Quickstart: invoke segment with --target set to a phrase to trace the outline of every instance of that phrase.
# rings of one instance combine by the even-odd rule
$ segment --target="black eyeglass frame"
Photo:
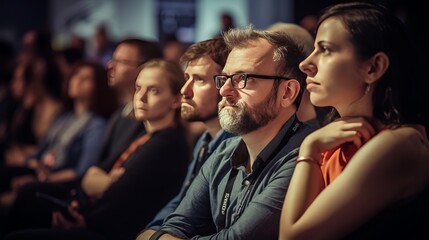
[[[236,73],[231,75],[222,74],[214,75],[213,77],[215,84],[216,88],[219,89],[224,85],[229,78],[231,78],[231,83],[234,89],[243,89],[246,87],[248,79],[249,78],[267,79],[272,80],[290,80],[294,78],[266,75],[261,75],[245,73]],[[238,82],[236,83],[232,80],[235,75],[242,75],[244,76],[243,80],[239,80],[244,82],[244,83],[243,87],[238,87]],[[219,82],[222,80],[217,80],[218,77],[226,77],[221,85]]]

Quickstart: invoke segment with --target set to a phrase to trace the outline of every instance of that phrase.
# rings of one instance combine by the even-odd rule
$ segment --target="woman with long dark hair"
[[[427,231],[420,219],[427,218],[429,178],[429,143],[425,126],[427,122],[427,113],[425,108],[415,109],[415,105],[423,102],[424,92],[417,76],[417,58],[412,49],[413,45],[402,22],[383,7],[372,3],[351,2],[330,6],[323,11],[319,20],[314,52],[300,64],[301,70],[308,75],[307,84],[311,101],[315,106],[331,106],[336,110],[336,116],[332,122],[308,136],[301,145],[296,167],[285,199],[280,226],[280,239],[341,239],[345,238],[368,239],[403,239],[428,238]]]

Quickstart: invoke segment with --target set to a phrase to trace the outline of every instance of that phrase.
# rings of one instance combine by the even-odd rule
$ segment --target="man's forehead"
[[[200,58],[189,62],[186,66],[185,70],[185,74],[200,74],[198,75],[207,74],[211,74],[220,73],[221,69],[221,67],[209,57],[207,55],[206,57]]]
[[[215,63],[209,56],[205,55],[195,59],[188,62],[188,66],[200,66],[212,64],[216,64]]]
[[[245,47],[241,47],[233,48],[228,57],[224,70],[225,72],[234,71],[252,71],[252,69],[260,67],[266,67],[273,64],[273,55],[274,50],[273,46],[266,41],[267,40],[262,39],[262,41],[255,42]]]
[[[138,56],[138,52],[136,47],[132,45],[128,44],[120,44],[115,50],[113,54],[119,56],[130,56],[135,57],[133,56]]]

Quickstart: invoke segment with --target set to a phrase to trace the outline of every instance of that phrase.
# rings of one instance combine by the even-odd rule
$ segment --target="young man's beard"
[[[195,107],[185,106],[182,105],[181,108],[181,117],[186,120],[192,122],[196,121],[200,121],[204,122],[218,117],[218,113],[217,109],[215,109],[211,112],[205,116],[202,116],[195,111]]]

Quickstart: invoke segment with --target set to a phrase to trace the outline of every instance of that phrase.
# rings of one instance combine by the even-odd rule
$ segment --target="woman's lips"
[[[310,91],[318,87],[320,84],[316,82],[309,80],[307,80],[307,85],[306,87],[308,91]]]

